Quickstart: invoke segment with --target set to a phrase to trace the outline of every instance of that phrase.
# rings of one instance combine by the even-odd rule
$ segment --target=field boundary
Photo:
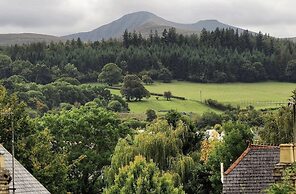
[[[281,106],[287,104],[287,100],[286,102],[284,101],[280,101],[276,100],[272,101],[257,101],[253,100],[255,101],[247,101],[233,102],[225,101],[221,101],[221,103],[227,104],[240,105],[244,106],[253,105],[257,106],[260,105],[266,105],[264,106],[271,105],[276,105]]]
[[[177,96],[172,95],[171,98],[182,100],[186,100],[186,98],[185,97]],[[150,95],[154,96],[163,97],[163,94],[158,93],[150,92]],[[120,90],[120,87],[110,86],[107,87],[107,88],[116,90]]]

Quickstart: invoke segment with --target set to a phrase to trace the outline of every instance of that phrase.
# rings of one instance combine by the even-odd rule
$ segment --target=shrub
[[[206,99],[205,101],[205,105],[206,104],[211,107],[216,109],[224,111],[229,110],[235,110],[235,109],[232,105],[228,104],[224,104],[219,102],[216,100],[210,99]]]

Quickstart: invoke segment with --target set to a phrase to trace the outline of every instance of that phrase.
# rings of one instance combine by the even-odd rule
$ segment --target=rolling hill
[[[59,37],[48,35],[41,34],[27,33],[21,33],[19,34],[0,34],[0,46],[5,46],[18,44],[19,45],[23,44],[27,44],[39,42],[47,42],[45,43],[64,41]]]
[[[189,34],[195,33],[199,34],[202,29],[204,28],[210,31],[214,30],[217,28],[227,28],[238,29],[240,33],[244,30],[242,29],[222,23],[216,20],[202,20],[195,23],[189,24],[183,24],[169,21],[162,18],[154,14],[149,12],[142,11],[125,15],[122,17],[108,24],[102,26],[91,31],[87,32],[83,32],[67,35],[61,38],[68,39],[76,39],[79,37],[84,41],[95,41],[104,39],[115,38],[120,38],[126,29],[131,32],[134,31],[141,32],[143,36],[148,36],[149,32],[157,30],[160,34],[166,27],[166,29],[174,27],[178,33]]]

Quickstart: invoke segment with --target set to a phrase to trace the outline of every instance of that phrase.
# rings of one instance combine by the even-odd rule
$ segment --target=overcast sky
[[[139,11],[148,11],[166,19],[171,21],[183,23],[193,23],[202,19],[216,19],[224,23],[257,32],[261,31],[277,37],[287,37],[296,36],[296,0],[0,0],[0,33],[11,33],[30,32],[57,35],[63,35],[83,31],[88,31],[115,20],[128,13]]]

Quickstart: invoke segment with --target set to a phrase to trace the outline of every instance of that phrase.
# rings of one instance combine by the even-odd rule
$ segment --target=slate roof
[[[249,194],[264,193],[264,190],[271,184],[275,182],[273,175],[273,171],[276,164],[279,163],[280,151],[279,146],[268,146],[254,145],[250,145],[234,163],[225,171],[223,181],[223,194],[233,194],[231,193],[240,194],[238,193]]]
[[[15,169],[15,193],[18,194],[50,194],[50,192],[32,175],[27,171],[25,167],[20,164],[16,159],[14,159]],[[4,152],[5,168],[8,169],[12,177],[12,156],[0,143],[0,152]],[[9,188],[12,188],[12,180],[9,185]],[[9,192],[12,193],[12,191]]]

